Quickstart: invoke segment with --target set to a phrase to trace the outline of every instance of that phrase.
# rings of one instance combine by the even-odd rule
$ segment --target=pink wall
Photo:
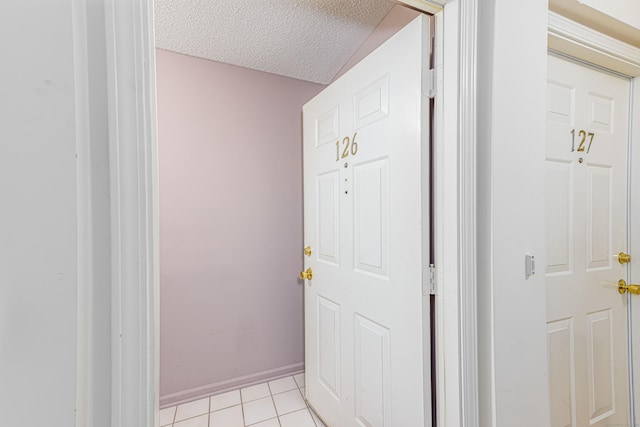
[[[323,86],[159,50],[157,54],[157,77],[159,133],[160,208],[161,340],[161,402],[165,404],[303,368],[303,338],[302,283],[296,278],[302,265],[302,146],[301,117],[302,105],[320,91]]]

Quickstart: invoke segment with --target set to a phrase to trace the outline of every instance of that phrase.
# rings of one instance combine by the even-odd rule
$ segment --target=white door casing
[[[313,269],[313,278],[305,283],[306,398],[329,426],[421,426],[429,422],[424,415],[430,413],[429,370],[424,368],[429,356],[428,315],[428,297],[422,289],[423,269],[429,262],[429,212],[425,207],[428,171],[428,98],[421,88],[429,57],[429,20],[422,15],[304,106],[304,161],[305,243],[313,250],[304,267]]]
[[[478,0],[449,0],[444,7],[444,42],[449,47],[444,57],[442,79],[450,101],[443,107],[442,130],[448,143],[442,157],[442,167],[436,172],[445,184],[445,191],[440,192],[450,215],[439,225],[456,231],[444,238],[448,251],[441,258],[442,275],[438,276],[439,286],[447,291],[438,297],[450,314],[443,328],[449,341],[446,364],[439,390],[443,395],[457,388],[464,391],[461,403],[453,399],[441,399],[439,417],[448,417],[445,425],[458,425],[458,416],[462,417],[467,426],[479,425],[477,387],[475,310],[476,306],[475,245],[466,243],[474,241],[476,229],[475,221],[476,193],[476,60],[478,48],[477,22],[481,20],[478,15]],[[112,148],[111,168],[121,172],[121,176],[111,175],[111,186],[133,191],[115,191],[111,196],[118,215],[112,216],[112,230],[120,230],[123,220],[129,220],[126,235],[113,249],[114,269],[119,268],[117,260],[137,254],[132,263],[147,259],[157,260],[157,226],[147,228],[144,224],[157,224],[157,207],[150,210],[137,208],[157,199],[157,175],[137,172],[154,170],[156,164],[145,155],[156,151],[156,135],[147,129],[155,129],[155,116],[147,112],[155,107],[154,93],[146,89],[154,87],[153,60],[144,62],[143,68],[136,65],[142,58],[153,57],[152,4],[147,0],[138,0],[131,3],[111,4],[110,8],[118,8],[107,30],[106,49],[119,69],[111,71],[112,83],[108,89],[110,101],[108,107],[110,117],[137,118],[133,126],[119,131],[138,144],[138,150],[117,150],[119,138],[112,138],[109,143]],[[114,405],[113,414],[122,424],[130,422],[146,426],[155,425],[152,416],[142,423],[137,415],[120,415],[122,402],[129,402],[141,412],[152,411],[157,402],[158,375],[157,362],[158,358],[157,341],[140,335],[137,342],[127,343],[126,348],[138,353],[134,358],[125,351],[122,359],[133,362],[128,366],[126,379],[121,370],[114,369],[114,382],[123,385],[114,389],[112,398],[120,403]],[[132,329],[138,328],[138,319],[146,318],[149,310],[158,312],[157,292],[146,292],[143,304],[126,304],[120,299],[114,300],[113,313],[114,321]],[[130,289],[157,289],[157,272],[150,286],[147,275],[137,275],[132,268],[126,280]],[[159,322],[156,314],[155,321],[144,324],[149,336],[157,336]],[[135,86],[135,97],[118,96],[118,88]],[[412,1],[413,7],[431,9],[420,0]],[[146,382],[151,377],[148,387],[136,387],[136,379]],[[138,245],[135,236],[141,241],[149,241],[151,245]],[[114,341],[119,339],[115,330]],[[460,348],[456,347],[459,335]],[[138,218],[144,221],[136,225]],[[117,39],[114,34],[124,35]]]
[[[621,279],[627,279],[627,267],[618,262],[616,254],[627,251],[627,155],[629,108],[629,81],[625,79],[553,56],[549,56],[546,158],[546,203],[547,255],[546,266],[549,372],[552,426],[567,426],[629,424],[629,407],[627,357],[627,296],[620,295],[614,285]]]
[[[444,138],[450,141],[444,154],[440,171],[449,191],[442,192],[442,198],[464,225],[460,227],[455,220],[444,219],[457,232],[446,239],[447,247],[454,256],[449,257],[449,252],[442,257],[440,285],[449,289],[449,293],[438,296],[453,313],[443,327],[449,337],[460,335],[461,349],[449,348],[443,383],[439,386],[444,396],[444,383],[449,391],[457,387],[465,390],[461,404],[450,399],[439,415],[451,414],[449,420],[457,419],[458,412],[468,426],[478,425],[476,380],[478,371],[474,368],[476,333],[473,323],[475,306],[475,254],[472,245],[465,245],[464,257],[460,260],[455,249],[475,237],[475,165],[476,69],[478,0],[450,0],[444,7],[445,34],[444,41],[449,47],[445,56],[442,76],[450,101],[445,105],[442,120]],[[122,172],[121,177],[111,176],[111,187],[138,189],[132,192],[119,191],[112,194],[113,205],[119,207],[111,228],[119,231],[122,220],[143,219],[143,224],[126,234],[153,243],[139,246],[134,238],[123,239],[113,250],[114,260],[127,257],[133,253],[140,259],[157,259],[157,227],[145,227],[146,222],[157,224],[157,209],[139,211],[136,207],[145,206],[149,200],[157,200],[157,177],[136,172],[154,170],[155,163],[150,161],[145,153],[156,153],[156,135],[146,130],[155,128],[155,116],[147,112],[155,107],[155,97],[146,88],[154,86],[153,61],[146,62],[144,67],[134,66],[140,58],[153,57],[152,7],[149,0],[140,0],[129,4],[122,4],[109,26],[107,33],[106,50],[120,67],[112,75],[114,83],[108,89],[109,99],[118,101],[108,103],[109,116],[136,117],[135,129],[128,128],[123,131],[140,146],[138,150],[117,150],[118,139],[109,140],[115,154],[111,159],[112,169]],[[158,373],[157,362],[158,358],[157,341],[140,336],[138,342],[126,347],[138,352],[136,357],[125,356],[124,360],[132,360],[125,379],[120,370],[113,370],[114,381],[123,385],[114,389],[113,398],[119,402],[127,401],[142,412],[153,409],[157,405]],[[115,300],[113,310],[114,322],[122,322],[125,327],[137,328],[139,318],[146,318],[148,310],[158,312],[157,292],[147,292],[144,304],[125,304],[120,300]],[[154,425],[153,416],[142,423],[136,415],[119,415],[122,403],[114,405],[113,414],[123,423],[130,422],[146,426]],[[131,289],[149,289],[148,276],[131,273],[126,279]],[[135,97],[121,97],[117,95],[119,87],[135,86]],[[137,378],[147,378],[148,372],[153,372],[150,387],[138,387],[134,384]],[[157,335],[159,322],[156,314],[155,321],[145,324],[149,335]],[[129,43],[115,38],[114,34],[124,34]],[[157,290],[157,273],[151,287]],[[456,306],[461,308],[460,319],[455,313]],[[415,8],[428,7],[415,2]],[[463,295],[455,293],[459,285]],[[139,53],[131,56],[132,49]]]
[[[634,102],[632,109],[630,147],[631,145],[631,165],[630,211],[630,232],[629,253],[634,254],[640,253],[640,223],[638,219],[640,215],[640,174],[634,171],[634,165],[640,165],[640,150],[633,147],[640,147],[640,77],[635,77],[632,81],[632,98]],[[632,327],[631,335],[632,349],[632,362],[634,393],[633,399],[635,416],[634,423],[638,418],[638,411],[640,411],[640,391],[638,385],[640,385],[640,327]],[[630,267],[631,273],[630,278],[633,283],[640,283],[640,256],[633,257]],[[630,315],[631,325],[640,316],[640,299],[636,296],[630,296],[631,301],[630,308]]]

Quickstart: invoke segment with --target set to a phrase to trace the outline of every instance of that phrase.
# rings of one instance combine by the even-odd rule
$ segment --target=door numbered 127
[[[592,132],[588,132],[582,129],[578,131],[578,135],[579,143],[577,150],[576,150],[575,146],[576,140],[576,130],[572,128],[571,133],[572,137],[571,146],[571,152],[577,151],[579,152],[584,152],[589,153],[591,147],[594,139],[595,134]],[[587,141],[588,137],[588,144],[585,151],[585,145]]]

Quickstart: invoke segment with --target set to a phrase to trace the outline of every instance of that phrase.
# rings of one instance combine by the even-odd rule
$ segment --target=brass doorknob
[[[304,255],[309,256],[307,257],[311,256],[312,252],[312,250],[310,246],[306,246],[303,251]]]
[[[312,280],[313,276],[313,272],[311,268],[307,268],[307,270],[300,272],[299,277],[300,279],[305,280]]]
[[[618,260],[620,264],[629,263],[631,262],[631,257],[630,255],[623,252],[620,252],[618,255]]]
[[[621,294],[625,294],[627,291],[632,294],[640,294],[640,285],[636,284],[631,284],[627,285],[626,281],[622,279],[620,279],[618,283],[618,292]]]

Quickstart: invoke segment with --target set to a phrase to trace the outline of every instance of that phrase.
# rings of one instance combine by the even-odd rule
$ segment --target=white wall
[[[536,427],[549,425],[548,394],[547,390],[545,288],[544,273],[540,268],[544,259],[544,150],[546,90],[546,50],[547,2],[516,2],[509,0],[494,0],[481,3],[479,24],[478,115],[479,134],[478,149],[478,272],[481,422],[481,426],[503,426]],[[538,274],[525,281],[524,258],[527,253],[535,255],[538,260]]]
[[[151,208],[157,206],[154,188],[149,183],[155,171],[155,82],[153,74],[151,0],[124,2],[108,0],[60,0],[52,1],[0,1],[0,195],[0,415],[3,425],[91,426],[152,425],[156,401],[156,337],[150,324],[156,319],[156,253],[151,249],[157,222]],[[112,237],[119,250],[115,255],[112,279],[111,247]],[[116,200],[111,217],[110,197]]]
[[[0,412],[3,425],[26,425],[73,426],[75,421],[77,343],[76,339],[77,295],[76,252],[76,144],[72,0],[60,0],[53,2],[26,2],[12,1],[0,3],[0,128]]]
[[[111,312],[109,170],[105,24],[105,7],[102,1],[60,0],[35,4],[31,2],[4,2],[0,4],[0,52],[3,56],[0,71],[0,256],[0,411],[3,425],[111,426]]]

